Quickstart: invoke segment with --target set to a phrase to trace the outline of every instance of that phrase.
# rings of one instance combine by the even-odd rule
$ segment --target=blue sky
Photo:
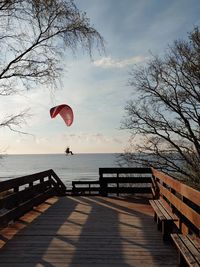
[[[10,97],[0,99],[0,111],[2,117],[11,113],[15,113],[29,107],[31,115],[21,129],[32,135],[25,135],[14,133],[2,128],[0,134],[2,150],[9,154],[38,153],[62,153],[68,144],[75,153],[122,152],[128,144],[129,133],[120,129],[120,122],[124,115],[124,107],[127,100],[133,97],[132,90],[127,84],[130,71],[135,64],[145,64],[151,53],[161,55],[164,51],[175,39],[186,38],[188,32],[192,30],[195,26],[200,25],[200,0],[194,0],[111,0],[75,0],[77,7],[81,10],[86,12],[92,25],[98,30],[105,40],[105,54],[100,54],[94,49],[92,59],[85,52],[78,50],[75,56],[67,49],[63,61],[65,67],[61,84],[57,90],[53,92],[46,88],[39,88]],[[60,117],[50,119],[49,112],[50,107],[64,103],[73,107],[75,119],[72,126],[67,128]]]

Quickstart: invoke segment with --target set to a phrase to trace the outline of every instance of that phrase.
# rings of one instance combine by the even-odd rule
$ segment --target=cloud
[[[145,60],[145,57],[141,56],[138,56],[126,59],[119,60],[113,59],[109,56],[110,57],[104,57],[100,59],[93,62],[94,65],[98,67],[107,68],[123,68],[130,65],[142,62]]]
[[[55,138],[60,140],[61,139],[66,141],[77,142],[92,142],[105,143],[116,143],[121,144],[122,142],[120,139],[113,136],[105,135],[101,133],[88,133],[84,132],[84,133],[71,134],[67,135],[68,134],[62,134]]]

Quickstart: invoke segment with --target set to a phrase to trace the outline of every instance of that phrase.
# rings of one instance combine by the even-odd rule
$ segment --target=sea
[[[99,176],[99,168],[108,167],[117,167],[117,159],[120,154],[106,153],[99,153],[97,154],[77,154],[73,155],[57,154],[37,154],[27,155],[5,155],[0,158],[0,181],[6,180],[23,176],[47,170],[52,169],[59,177],[67,187],[71,187],[71,181],[90,180],[98,180]]]

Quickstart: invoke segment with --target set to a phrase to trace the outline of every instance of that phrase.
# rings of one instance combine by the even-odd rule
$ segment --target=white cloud
[[[138,56],[126,59],[119,60],[115,59],[113,59],[109,56],[110,57],[104,57],[100,59],[93,62],[94,65],[98,67],[109,68],[123,68],[130,65],[134,64],[139,63],[145,60],[145,57],[141,56]]]

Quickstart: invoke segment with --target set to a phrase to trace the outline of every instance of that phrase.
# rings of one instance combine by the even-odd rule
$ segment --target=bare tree
[[[158,168],[174,176],[189,179],[195,183],[200,183],[200,79],[200,35],[199,28],[197,27],[188,34],[188,39],[176,41],[168,49],[163,57],[154,56],[145,66],[134,69],[131,73],[129,83],[134,89],[133,99],[127,103],[126,109],[127,115],[122,123],[122,128],[130,130],[131,133],[130,146],[121,158],[121,163],[131,164],[148,165]],[[138,136],[142,139],[137,144],[136,141]]]
[[[95,45],[99,48],[103,48],[103,40],[101,36],[90,24],[90,22],[85,13],[80,12],[75,5],[72,0],[4,0],[0,1],[0,51],[1,55],[0,60],[0,96],[7,96],[13,94],[25,89],[29,89],[42,84],[55,88],[63,69],[62,56],[64,50],[69,49],[75,52],[77,48],[81,47],[91,55],[92,46]],[[26,113],[22,112],[0,123],[0,126],[6,126],[14,130]]]

